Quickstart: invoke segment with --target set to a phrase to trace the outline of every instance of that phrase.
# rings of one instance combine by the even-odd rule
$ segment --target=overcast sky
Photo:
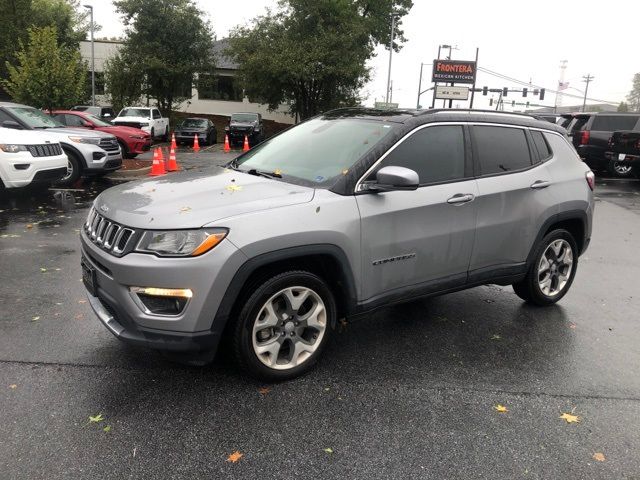
[[[506,0],[460,0],[453,2],[414,0],[414,7],[403,20],[406,42],[400,53],[393,55],[392,77],[393,83],[393,101],[404,107],[416,107],[420,62],[432,64],[441,43],[458,47],[451,53],[454,59],[474,60],[476,46],[480,48],[479,66],[523,81],[556,89],[559,77],[561,60],[568,60],[565,77],[571,87],[566,92],[581,96],[584,91],[583,75],[590,74],[596,78],[590,85],[588,94],[590,98],[620,102],[630,90],[633,74],[640,71],[640,57],[637,53],[637,38],[640,15],[640,3],[636,0],[609,0],[605,2],[570,0],[540,0],[533,2]],[[235,25],[245,23],[268,7],[276,8],[276,0],[242,0],[239,8],[229,8],[225,1],[195,0],[209,16],[217,38],[224,38]],[[376,100],[384,100],[388,63],[388,50],[379,46],[376,58],[371,61],[372,79],[362,93],[368,106]],[[102,25],[100,36],[120,36],[124,29],[110,0],[94,0],[96,21]],[[515,83],[479,72],[477,86],[522,88]],[[431,65],[424,65],[423,89],[430,87]],[[475,107],[488,107],[489,98],[478,94]],[[421,99],[421,105],[430,106],[431,98],[428,91]],[[564,105],[582,104],[580,100],[564,98]],[[543,104],[553,105],[555,97],[548,93]],[[511,93],[508,100],[523,101],[520,96]],[[528,101],[537,101],[529,94]]]

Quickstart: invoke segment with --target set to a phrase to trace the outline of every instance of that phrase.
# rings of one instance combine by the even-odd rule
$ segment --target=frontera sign
[[[435,59],[433,66],[433,76],[432,81],[435,82],[458,83],[466,83],[470,84],[474,83],[476,72],[476,62],[472,61],[442,60]]]

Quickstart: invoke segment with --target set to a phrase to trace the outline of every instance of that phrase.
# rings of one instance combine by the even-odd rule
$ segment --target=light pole
[[[95,66],[94,43],[94,25],[93,6],[86,4],[82,6],[88,9],[90,13],[90,30],[91,52],[91,78],[92,100],[92,106],[95,106]]]
[[[584,112],[586,107],[587,95],[588,93],[589,83],[594,80],[593,76],[589,74],[585,75],[587,76],[583,76],[583,80],[586,84],[582,109],[582,112]]]
[[[389,59],[388,74],[386,94],[386,98],[385,103],[389,103],[390,84],[391,76],[392,56],[394,39],[395,29],[395,14],[392,14],[391,19],[391,36],[389,48],[390,50]]]
[[[423,73],[423,66],[428,65],[426,66],[433,65],[433,63],[421,63],[420,69],[419,84],[418,89],[417,102],[416,109],[420,109],[421,107],[420,102],[420,98],[422,94],[426,92],[434,89],[434,87],[429,88],[423,91],[422,92],[421,88]]]

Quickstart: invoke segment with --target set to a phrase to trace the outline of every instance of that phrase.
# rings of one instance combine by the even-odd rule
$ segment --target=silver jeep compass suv
[[[513,285],[516,294],[532,305],[553,305],[568,292],[576,273],[579,255],[587,248],[592,230],[593,174],[580,160],[561,127],[523,115],[468,111],[384,111],[361,109],[341,109],[317,116],[270,139],[213,172],[192,172],[114,187],[98,196],[81,233],[83,274],[91,305],[101,321],[115,336],[127,342],[184,354],[185,358],[209,360],[221,342],[230,347],[239,362],[250,374],[269,380],[289,379],[309,369],[317,360],[340,319],[360,315],[384,305],[488,284]]]

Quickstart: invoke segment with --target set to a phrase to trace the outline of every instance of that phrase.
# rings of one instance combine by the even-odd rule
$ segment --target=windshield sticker
[[[324,181],[326,179],[322,176],[317,176],[315,179],[315,181],[319,183]]]

